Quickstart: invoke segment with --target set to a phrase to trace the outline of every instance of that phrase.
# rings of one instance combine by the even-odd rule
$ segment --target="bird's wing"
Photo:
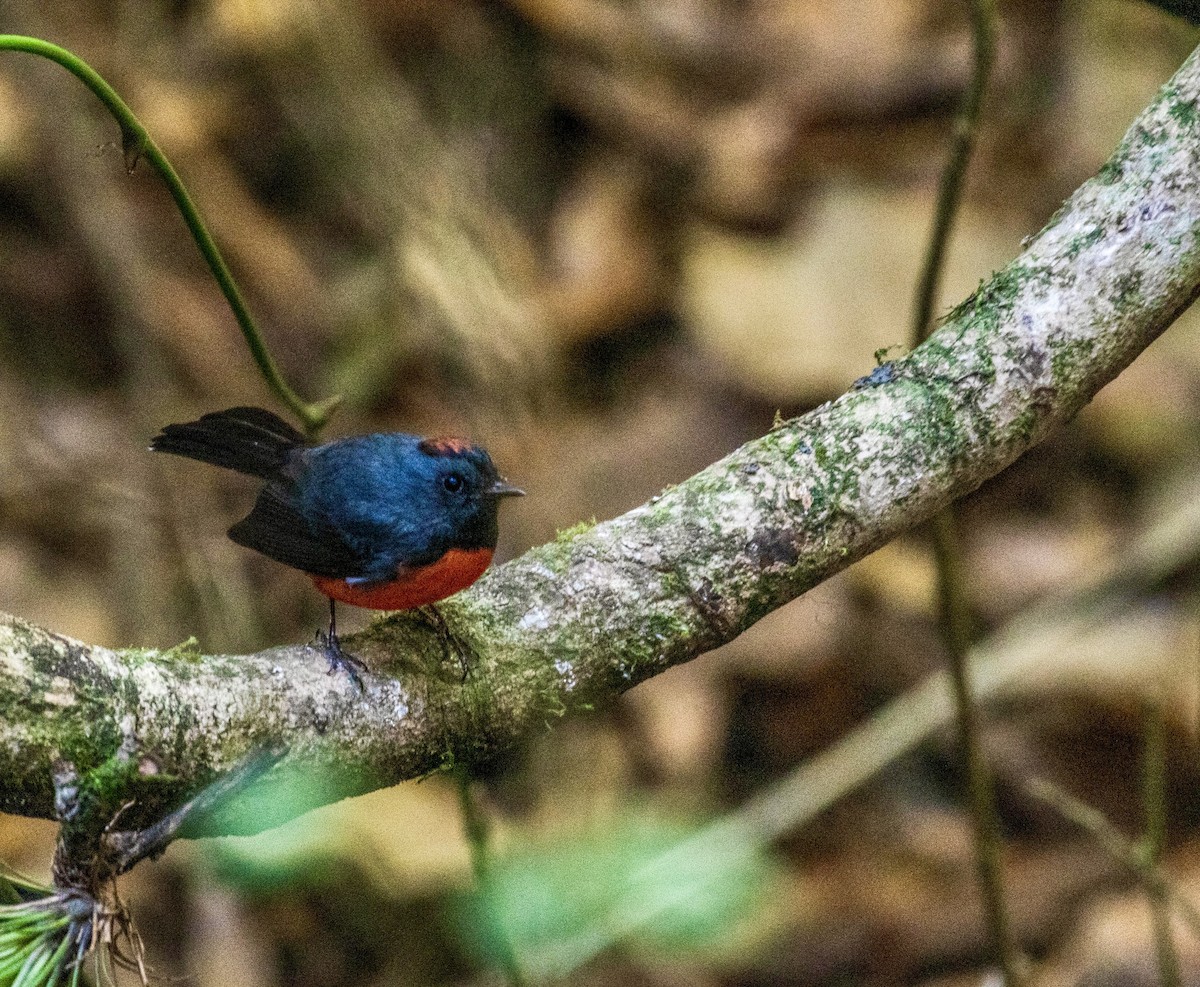
[[[323,521],[305,518],[288,500],[287,494],[272,483],[262,490],[251,513],[227,532],[234,542],[257,551],[275,560],[308,573],[333,578],[344,578],[363,575],[363,561],[335,528]]]

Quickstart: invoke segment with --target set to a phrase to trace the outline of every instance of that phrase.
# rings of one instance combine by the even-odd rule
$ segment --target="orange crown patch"
[[[429,437],[420,442],[418,448],[429,455],[437,456],[452,455],[465,453],[473,448],[473,444],[467,440],[459,437],[448,436]]]

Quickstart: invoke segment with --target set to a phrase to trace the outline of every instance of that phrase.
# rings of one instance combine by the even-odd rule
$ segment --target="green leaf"
[[[640,814],[621,817],[607,827],[528,849],[495,866],[485,886],[460,909],[463,939],[477,947],[486,963],[498,963],[507,942],[523,968],[535,976],[562,976],[616,945],[676,957],[717,948],[758,912],[772,868],[760,847],[743,832],[715,827],[700,829],[688,824]]]

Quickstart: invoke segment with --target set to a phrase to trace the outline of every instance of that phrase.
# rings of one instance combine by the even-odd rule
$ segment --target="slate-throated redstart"
[[[250,514],[228,530],[231,540],[310,575],[317,589],[331,599],[329,632],[322,638],[331,673],[342,667],[358,683],[357,660],[342,651],[336,632],[336,601],[379,610],[411,609],[442,599],[472,584],[490,564],[498,538],[497,518],[499,498],[524,494],[501,478],[486,450],[459,438],[427,438],[401,433],[384,433],[344,438],[314,446],[282,419],[258,407],[239,407],[204,415],[195,422],[168,425],[151,441],[150,449],[183,456],[264,479],[265,483]]]

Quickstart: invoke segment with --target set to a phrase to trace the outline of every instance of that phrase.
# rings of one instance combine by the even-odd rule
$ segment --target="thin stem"
[[[1143,779],[1143,800],[1146,817],[1146,831],[1142,844],[1142,851],[1147,867],[1157,869],[1165,846],[1167,823],[1166,746],[1164,712],[1160,702],[1147,703]],[[1151,894],[1149,901],[1162,987],[1181,987],[1182,981],[1179,958],[1171,931],[1171,911],[1168,902],[1161,897]]]
[[[1028,793],[1053,808],[1065,818],[1091,834],[1109,856],[1134,874],[1151,897],[1169,906],[1173,913],[1181,919],[1195,936],[1200,937],[1200,911],[1159,866],[1148,858],[1143,845],[1128,840],[1107,818],[1103,813],[1047,780],[1034,778],[1025,785]]]
[[[932,534],[937,562],[944,645],[947,649],[959,731],[967,773],[969,798],[975,833],[976,864],[995,957],[1007,985],[1017,985],[1019,955],[1013,939],[1004,898],[1000,837],[993,783],[982,747],[978,714],[973,698],[968,659],[971,642],[971,618],[965,591],[960,542],[955,529],[953,512],[949,507],[933,518]],[[970,10],[974,52],[973,71],[962,107],[956,117],[950,156],[941,178],[931,234],[915,296],[912,335],[913,347],[923,342],[933,330],[933,309],[938,296],[950,236],[962,197],[965,175],[973,148],[994,56],[995,12],[993,0],[970,0]]]
[[[1164,713],[1160,703],[1152,701],[1147,703],[1143,773],[1143,800],[1146,817],[1145,851],[1149,862],[1158,863],[1166,843],[1166,748]]]
[[[939,576],[940,607],[943,619],[943,639],[949,658],[949,671],[966,771],[969,803],[975,834],[976,865],[995,958],[1001,967],[1005,983],[1011,987],[1018,983],[1019,953],[1012,936],[1004,895],[1002,868],[1002,844],[993,781],[983,748],[979,712],[974,700],[969,661],[972,634],[969,605],[965,595],[965,583],[959,538],[955,529],[953,512],[947,509],[934,516],[931,523]]]
[[[267,384],[279,400],[298,417],[309,435],[321,430],[340,401],[338,397],[308,404],[291,389],[277,367],[223,257],[180,178],[167,158],[129,107],[110,85],[84,61],[70,51],[41,39],[18,35],[0,34],[0,50],[20,51],[39,56],[59,64],[86,85],[104,105],[119,125],[127,164],[130,169],[143,158],[160,174],[200,251],[233,312],[254,360]]]
[[[1192,717],[1190,725],[1191,729],[1190,739],[1192,748],[1191,752],[1193,757],[1200,751],[1200,635],[1196,637],[1197,650],[1193,653],[1191,666],[1193,677],[1191,685],[1193,697]],[[1193,596],[1192,607],[1196,608],[1200,607],[1200,600]]]
[[[518,959],[507,934],[496,914],[489,887],[490,862],[488,821],[474,796],[471,777],[466,770],[460,768],[455,773],[465,837],[467,841],[482,908],[486,910],[486,917],[492,931],[493,944],[508,981],[514,987],[524,987],[526,981]]]
[[[252,753],[179,808],[145,829],[107,833],[102,837],[105,854],[114,875],[124,874],[144,858],[158,856],[190,824],[194,824],[219,807],[229,797],[243,791],[281,760],[288,750],[283,744],[275,743]]]
[[[489,850],[489,825],[475,798],[471,789],[472,781],[468,771],[459,768],[455,774],[464,833],[468,845],[473,873],[477,882],[482,886],[486,880],[490,869]]]
[[[974,147],[981,112],[995,53],[995,0],[969,0],[974,54],[972,74],[963,104],[956,116],[949,159],[941,177],[933,225],[915,295],[912,337],[914,347],[924,341],[933,329],[933,309],[938,297],[949,239],[962,197],[965,175]]]

